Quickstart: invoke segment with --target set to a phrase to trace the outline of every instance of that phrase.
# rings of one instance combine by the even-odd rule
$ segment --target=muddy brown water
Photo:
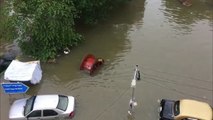
[[[113,15],[106,21],[94,27],[83,27],[78,30],[85,36],[85,41],[78,47],[72,49],[70,54],[59,58],[56,64],[42,64],[43,76],[42,81],[39,85],[31,86],[28,92],[23,95],[5,95],[1,88],[0,115],[2,120],[7,120],[10,105],[13,100],[20,98],[38,94],[60,94],[71,95],[76,98],[76,113],[73,120],[154,120],[158,119],[158,114],[159,100],[164,98],[177,100],[185,98],[194,99],[206,102],[212,106],[213,97],[212,78],[212,11],[213,5],[211,0],[199,1],[193,1],[192,7],[185,7],[179,4],[178,0],[163,0],[159,1],[155,0],[134,0],[113,12]],[[91,53],[98,57],[105,58],[105,64],[92,77],[83,71],[79,71],[79,67],[82,59],[87,53]],[[127,113],[129,100],[130,100],[132,90],[130,84],[133,77],[133,69],[137,63],[141,72],[141,80],[137,82],[135,96],[138,105],[134,110],[134,117],[129,117]]]

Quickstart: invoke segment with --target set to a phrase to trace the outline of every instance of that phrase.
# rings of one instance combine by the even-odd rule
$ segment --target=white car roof
[[[55,109],[57,107],[59,99],[59,96],[57,95],[37,95],[35,100],[34,103],[33,110],[37,110],[48,109]]]

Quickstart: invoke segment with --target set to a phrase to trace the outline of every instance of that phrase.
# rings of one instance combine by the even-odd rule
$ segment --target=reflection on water
[[[175,0],[175,2],[170,0],[163,0],[163,2],[161,10],[164,14],[167,19],[168,19],[170,25],[171,24],[177,31],[180,30],[186,30],[182,33],[189,34],[192,30],[193,26],[196,26],[196,23],[203,20],[209,20],[209,24],[211,24],[213,7],[213,1],[211,0],[199,0],[193,1],[193,5],[189,7],[184,6],[180,4],[178,0]]]
[[[76,114],[73,120],[154,120],[158,119],[158,114],[157,110],[159,106],[158,101],[163,98],[172,99],[176,99],[189,98],[203,101],[213,105],[212,100],[212,30],[211,19],[212,4],[211,0],[199,1],[193,1],[192,7],[184,7],[176,0],[165,0],[161,1],[157,0],[133,0],[114,11],[107,21],[103,21],[98,25],[90,27],[86,26],[80,26],[77,30],[85,36],[85,41],[79,46],[72,49],[69,55],[64,55],[59,58],[56,64],[42,64],[43,76],[42,83],[31,87],[26,96],[37,94],[58,94],[73,95],[76,99]],[[93,76],[89,76],[86,72],[78,70],[84,56],[89,53],[93,54],[97,57],[105,58],[105,64]],[[133,77],[135,63],[139,65],[142,80],[138,81],[135,94],[138,105],[134,110],[134,116],[130,117],[127,113],[129,100],[131,96],[131,92],[130,84]],[[1,120],[7,120],[10,103],[6,100],[10,98],[1,91]],[[19,98],[13,95],[11,99]]]

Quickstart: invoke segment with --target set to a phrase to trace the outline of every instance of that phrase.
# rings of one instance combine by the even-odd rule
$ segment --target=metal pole
[[[135,87],[133,87],[132,92],[132,99],[131,97],[132,101],[135,101],[135,96],[134,98],[135,94],[134,96],[135,91]]]
[[[136,65],[136,69],[135,70],[133,79],[131,83],[132,91],[132,95],[129,103],[129,107],[128,114],[132,115],[133,110],[136,105],[137,107],[137,103],[135,99],[135,94],[134,96],[135,92],[136,84],[136,80],[140,80],[140,74],[138,69],[138,65]]]

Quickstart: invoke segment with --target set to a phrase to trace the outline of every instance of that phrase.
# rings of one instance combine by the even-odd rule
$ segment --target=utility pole
[[[136,65],[135,72],[134,71],[134,76],[131,83],[132,93],[132,95],[129,103],[129,107],[128,114],[131,115],[132,115],[134,107],[137,106],[137,103],[135,99],[135,95],[136,81],[139,80],[140,80],[140,72],[138,68],[138,65]]]

